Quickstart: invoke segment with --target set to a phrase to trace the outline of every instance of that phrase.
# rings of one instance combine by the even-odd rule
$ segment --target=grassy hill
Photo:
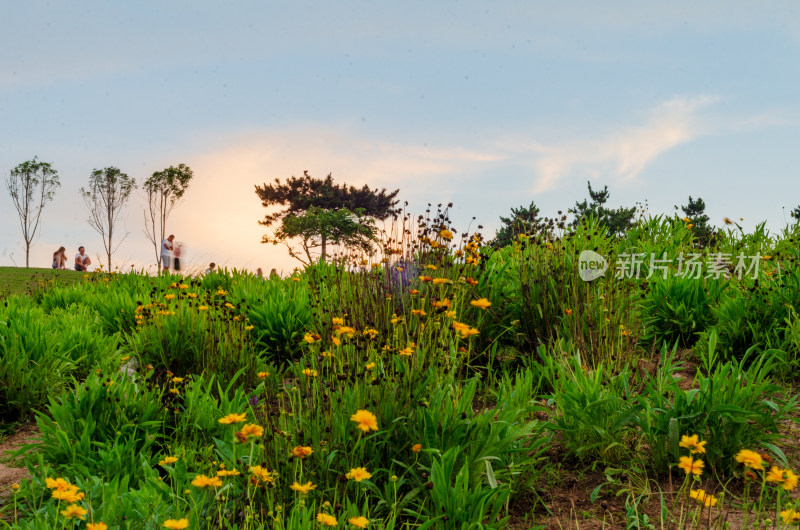
[[[31,293],[40,288],[44,285],[56,283],[60,284],[73,283],[83,278],[83,273],[72,270],[57,270],[41,268],[6,267],[0,267],[0,298],[16,294],[22,294]]]

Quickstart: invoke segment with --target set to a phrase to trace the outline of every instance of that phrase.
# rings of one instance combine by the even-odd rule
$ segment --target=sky
[[[765,220],[772,232],[781,230],[800,201],[800,4],[793,1],[472,1],[222,1],[56,2],[0,0],[3,24],[0,40],[0,169],[4,182],[13,167],[36,156],[57,168],[62,185],[44,211],[31,254],[31,266],[49,267],[53,251],[63,244],[71,258],[81,244],[95,260],[102,252],[101,237],[88,225],[88,212],[79,194],[93,170],[114,165],[141,183],[154,172],[184,162],[195,174],[185,198],[168,219],[167,230],[184,244],[184,257],[195,268],[212,261],[227,267],[287,271],[298,265],[281,247],[261,244],[263,209],[253,186],[303,173],[376,188],[398,189],[410,212],[423,213],[427,205],[452,202],[451,216],[459,232],[480,225],[489,238],[512,208],[536,202],[543,215],[555,215],[587,197],[587,184],[609,187],[611,206],[645,204],[650,214],[671,214],[691,196],[704,198],[712,223],[742,216],[746,230]],[[128,235],[114,255],[116,266],[141,268],[152,263],[153,250],[143,232],[143,195],[137,191],[123,212],[119,225]],[[24,247],[16,211],[4,186],[0,188],[0,266],[25,265]]]

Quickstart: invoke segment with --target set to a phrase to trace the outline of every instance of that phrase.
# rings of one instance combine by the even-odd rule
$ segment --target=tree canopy
[[[111,271],[112,263],[112,254],[127,235],[127,232],[115,247],[113,243],[118,216],[136,186],[135,180],[112,165],[101,170],[96,169],[91,173],[88,189],[81,188],[80,193],[90,213],[89,223],[102,237],[107,259],[108,270]]]
[[[320,248],[322,260],[326,257],[328,243],[342,244],[348,247],[368,248],[375,235],[374,221],[399,214],[397,195],[400,190],[372,189],[366,185],[360,188],[345,184],[336,184],[330,174],[323,179],[313,178],[306,170],[301,178],[293,176],[282,182],[278,178],[271,184],[255,185],[255,191],[265,208],[280,206],[284,208],[266,215],[260,224],[268,227],[278,224],[272,235],[265,235],[261,242],[274,244],[285,243],[292,256],[299,259],[300,253],[292,249],[290,240],[299,238],[305,258],[300,261],[314,261],[310,249]]]
[[[684,220],[692,225],[693,232],[698,245],[702,247],[706,246],[709,242],[713,231],[713,227],[709,225],[709,218],[705,213],[706,205],[702,198],[693,199],[692,196],[689,196],[687,205],[680,207],[684,215]]]
[[[497,231],[493,243],[494,246],[501,247],[512,244],[517,236],[521,234],[531,235],[537,233],[545,228],[542,221],[539,217],[540,210],[533,201],[527,206],[521,206],[518,208],[512,208],[510,217],[500,217],[502,225]]]
[[[48,163],[40,161],[35,156],[32,160],[24,162],[12,169],[9,176],[6,180],[6,187],[17,211],[25,245],[26,261],[26,267],[30,266],[29,262],[30,248],[39,226],[39,222],[42,211],[47,202],[51,201],[54,197],[56,188],[60,186],[58,172]]]
[[[145,221],[145,233],[154,248],[156,264],[159,263],[161,241],[165,238],[166,226],[166,221],[173,209],[182,198],[188,188],[193,177],[193,172],[190,167],[184,164],[180,164],[176,167],[172,166],[161,171],[154,172],[143,184],[147,200],[147,208],[144,213]]]
[[[614,210],[605,206],[611,195],[606,185],[602,191],[596,191],[591,187],[591,183],[587,181],[588,189],[591,202],[585,200],[576,204],[572,212],[575,216],[574,224],[577,224],[582,219],[590,217],[596,218],[601,225],[605,226],[610,236],[619,236],[632,227],[636,210],[636,207],[620,207]]]

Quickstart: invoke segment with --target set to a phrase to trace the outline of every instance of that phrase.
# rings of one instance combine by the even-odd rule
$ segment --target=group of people
[[[181,244],[174,241],[176,237],[172,234],[171,234],[161,242],[161,258],[162,272],[166,273],[170,272],[170,268],[176,271],[181,271],[181,265],[180,259],[181,253]]]
[[[181,271],[181,244],[176,242],[174,234],[171,234],[161,242],[161,250],[160,254],[161,262],[161,273],[169,273],[171,269],[175,271]],[[74,269],[77,271],[87,271],[92,262],[90,258],[86,255],[84,246],[80,246],[74,260]],[[66,270],[68,260],[65,247],[61,246],[53,255],[52,269],[57,269]],[[212,262],[204,273],[207,275],[216,272],[216,264]],[[270,278],[278,276],[276,269],[273,268],[270,274]],[[263,278],[262,268],[258,268],[257,275]]]
[[[74,260],[74,269],[77,271],[84,271],[88,270],[88,266],[91,265],[91,259],[86,255],[84,246],[80,246]],[[67,263],[68,259],[66,255],[66,249],[62,245],[53,255],[52,269],[67,270]]]

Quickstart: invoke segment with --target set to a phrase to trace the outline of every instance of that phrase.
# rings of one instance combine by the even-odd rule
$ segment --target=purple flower
[[[250,398],[249,402],[251,406],[257,406],[259,403],[259,399],[257,395],[255,394]]]

